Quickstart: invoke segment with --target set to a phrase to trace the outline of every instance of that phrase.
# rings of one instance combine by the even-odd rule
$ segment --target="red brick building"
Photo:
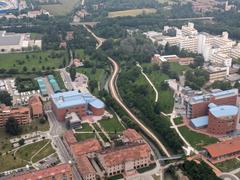
[[[186,113],[187,117],[191,119],[194,118],[202,116],[208,115],[208,105],[211,103],[213,103],[217,105],[236,105],[237,101],[238,93],[238,89],[233,89],[229,90],[223,91],[220,92],[208,94],[200,96],[195,96],[186,101]]]
[[[69,91],[67,92],[59,93],[51,95],[51,101],[52,109],[54,113],[59,121],[64,121],[65,119],[66,114],[69,113],[75,112],[80,118],[87,115],[94,115],[99,116],[103,115],[105,110],[105,106],[103,102],[95,97],[88,93],[80,93],[77,91]]]
[[[207,151],[206,152],[205,156],[206,155],[208,159],[209,160],[213,163],[216,163],[231,159],[235,158],[240,156],[240,137],[236,137],[229,140],[224,141],[206,146],[203,148]]]
[[[232,132],[236,129],[238,118],[238,107],[230,105],[222,105],[224,106],[219,106],[211,107],[209,110],[208,122],[207,131],[212,134],[219,135],[226,134]]]
[[[65,179],[68,180],[72,180],[72,169],[70,164],[65,163],[65,164],[56,165],[56,166],[40,170],[37,170],[23,174],[20,175],[20,174],[13,177],[5,178],[8,180],[40,180],[38,179],[45,180],[61,180]]]
[[[31,114],[32,118],[38,118],[43,117],[44,113],[43,112],[43,106],[39,96],[35,95],[30,98],[28,103],[31,110]]]
[[[16,119],[20,125],[30,124],[29,123],[31,122],[30,109],[27,107],[22,107],[12,108],[7,106],[3,104],[1,104],[0,107],[0,127],[3,127],[6,123],[10,116]]]

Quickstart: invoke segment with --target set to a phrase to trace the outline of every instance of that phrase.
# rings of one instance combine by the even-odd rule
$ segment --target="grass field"
[[[106,130],[104,131],[111,132],[115,132],[115,130],[118,132],[120,132],[124,130],[124,128],[116,118],[111,118],[113,119],[104,119],[98,122],[102,125],[101,126]]]
[[[47,131],[49,128],[49,124],[47,120],[44,124],[42,124],[38,121],[40,120],[33,120],[31,124],[29,125],[20,126],[22,127],[22,131],[20,135],[22,134],[31,133],[31,132],[39,130],[40,131]],[[10,139],[15,137],[13,136],[8,135],[5,131],[5,128],[0,128],[0,153],[6,152],[12,149],[12,147],[9,140]]]
[[[67,61],[68,56],[66,51],[39,51],[41,52],[21,53],[20,53],[0,54],[0,67],[6,69],[6,70],[13,69],[18,69],[19,72],[31,72],[33,73],[37,71],[49,70],[55,68],[59,68],[62,64],[63,66],[63,59],[64,57]],[[57,54],[59,58],[55,57],[54,59],[52,55],[53,54]],[[28,69],[24,69],[24,67],[26,68]]]
[[[44,5],[40,6],[44,9],[45,9],[50,12],[50,14],[54,15],[55,16],[62,16],[66,15],[72,11],[77,4],[81,2],[80,0],[60,0],[60,4]]]
[[[216,167],[220,169],[220,170],[224,172],[228,172],[238,168],[240,168],[240,160],[236,159],[230,159],[232,160],[228,160],[220,163],[215,164]]]
[[[181,127],[179,128],[178,128],[181,133],[185,138],[192,146],[198,150],[201,150],[203,146],[204,146],[215,143],[218,141],[216,138],[210,137],[206,135],[202,134],[192,131],[186,127]]]
[[[27,165],[27,162],[17,158],[14,158],[13,154],[6,154],[8,155],[0,156],[0,172],[6,171],[7,170],[19,168],[24,166]]]
[[[75,133],[75,136],[78,142],[83,141],[88,139],[93,138],[95,137],[95,133]]]
[[[54,153],[55,151],[52,146],[50,142],[48,145],[35,156],[33,157],[32,161],[35,162],[36,162]]]
[[[177,117],[172,120],[174,121],[176,125],[182,124],[183,122],[183,121],[182,117]]]
[[[24,146],[17,151],[16,153],[16,157],[27,161],[30,161],[32,156],[36,153],[45,145],[50,141],[48,140],[44,140],[31,144]],[[50,154],[45,154],[45,156],[41,156],[42,158],[47,156],[48,155]]]
[[[178,74],[182,74],[183,71],[186,71],[192,68],[188,67],[190,66],[185,65],[181,65],[176,62],[171,62],[170,65],[170,70],[177,73]]]
[[[87,123],[83,123],[82,126],[83,127],[75,130],[78,132],[91,132],[93,130],[89,124]]]
[[[117,11],[110,12],[108,13],[108,17],[112,18],[117,17],[132,16],[136,16],[144,14],[147,14],[156,13],[157,10],[153,8],[146,8],[142,9],[133,9],[129,10]]]

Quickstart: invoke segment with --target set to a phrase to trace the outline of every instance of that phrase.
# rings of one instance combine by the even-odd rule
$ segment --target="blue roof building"
[[[196,128],[200,128],[204,127],[208,125],[208,116],[202,116],[197,118],[191,119],[191,121],[192,125]]]
[[[238,114],[238,107],[231,105],[223,105],[219,106],[216,106],[209,109],[209,112],[211,112],[211,114],[218,118],[232,116],[234,116]]]

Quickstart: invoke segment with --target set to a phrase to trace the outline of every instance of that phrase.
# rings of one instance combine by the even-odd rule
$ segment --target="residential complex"
[[[173,29],[176,31],[176,35],[172,37],[173,36],[166,36],[161,33],[148,32],[144,34],[154,42],[157,42],[162,45],[166,45],[167,42],[172,46],[177,45],[181,49],[189,50],[189,51],[197,53],[202,54],[206,62],[210,62],[215,66],[222,66],[231,67],[232,63],[232,59],[236,59],[240,57],[240,45],[235,41],[231,40],[228,36],[228,32],[223,32],[222,35],[218,36],[211,35],[207,33],[203,32],[199,33],[194,27],[194,23],[188,23],[187,25],[183,25],[181,29],[175,27],[171,27],[165,26],[164,28],[164,32],[168,32],[168,30]]]
[[[103,102],[95,97],[88,93],[81,93],[77,91],[69,91],[67,92],[59,93],[51,95],[50,102],[51,100],[52,109],[54,113],[59,121],[64,121],[67,114],[73,112],[77,113],[80,118],[88,115],[92,115],[99,116],[103,115],[105,110],[105,106]]]
[[[11,33],[9,33],[5,32],[7,31],[0,31],[0,53],[8,53],[18,51],[23,51],[24,49],[38,47],[40,50],[42,46],[42,44],[41,40],[31,40],[30,35],[30,34]]]
[[[38,118],[43,117],[44,113],[43,112],[43,106],[39,96],[37,95],[35,95],[30,98],[28,103],[31,110],[31,116],[34,118]]]
[[[22,174],[18,174],[17,176],[13,177],[5,178],[8,180],[33,180],[37,179],[46,180],[67,180],[71,180],[72,178],[72,168],[70,164],[66,163],[64,164],[60,164],[49,168],[38,170],[34,170],[34,171]]]
[[[31,121],[30,108],[26,107],[20,107],[12,108],[7,106],[3,104],[1,104],[0,107],[0,127],[3,127],[6,123],[9,118],[12,117],[16,119],[20,125],[22,125],[29,124]]]

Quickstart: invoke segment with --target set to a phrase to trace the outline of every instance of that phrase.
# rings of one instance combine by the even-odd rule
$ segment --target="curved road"
[[[110,57],[108,57],[108,60],[110,60],[113,68],[113,72],[108,84],[111,95],[117,102],[128,114],[139,126],[158,146],[159,148],[163,150],[167,157],[171,157],[170,153],[168,151],[165,147],[155,135],[135,116],[125,105],[122,101],[117,92],[116,83],[117,76],[119,72],[119,65]],[[98,44],[96,48],[96,49],[100,48],[105,39],[101,38],[97,36],[85,25],[82,26],[88,31],[88,32],[92,34],[95,39],[97,40]]]
[[[119,72],[119,66],[112,58],[108,57],[108,58],[112,64],[113,70],[113,72],[109,82],[109,89],[112,96],[117,102],[128,114],[139,126],[153,141],[157,144],[159,148],[161,148],[168,158],[169,157],[171,156],[170,154],[165,147],[153,133],[146,127],[145,126],[133,113],[129,110],[121,100],[117,92],[115,84],[116,82],[116,78]]]

